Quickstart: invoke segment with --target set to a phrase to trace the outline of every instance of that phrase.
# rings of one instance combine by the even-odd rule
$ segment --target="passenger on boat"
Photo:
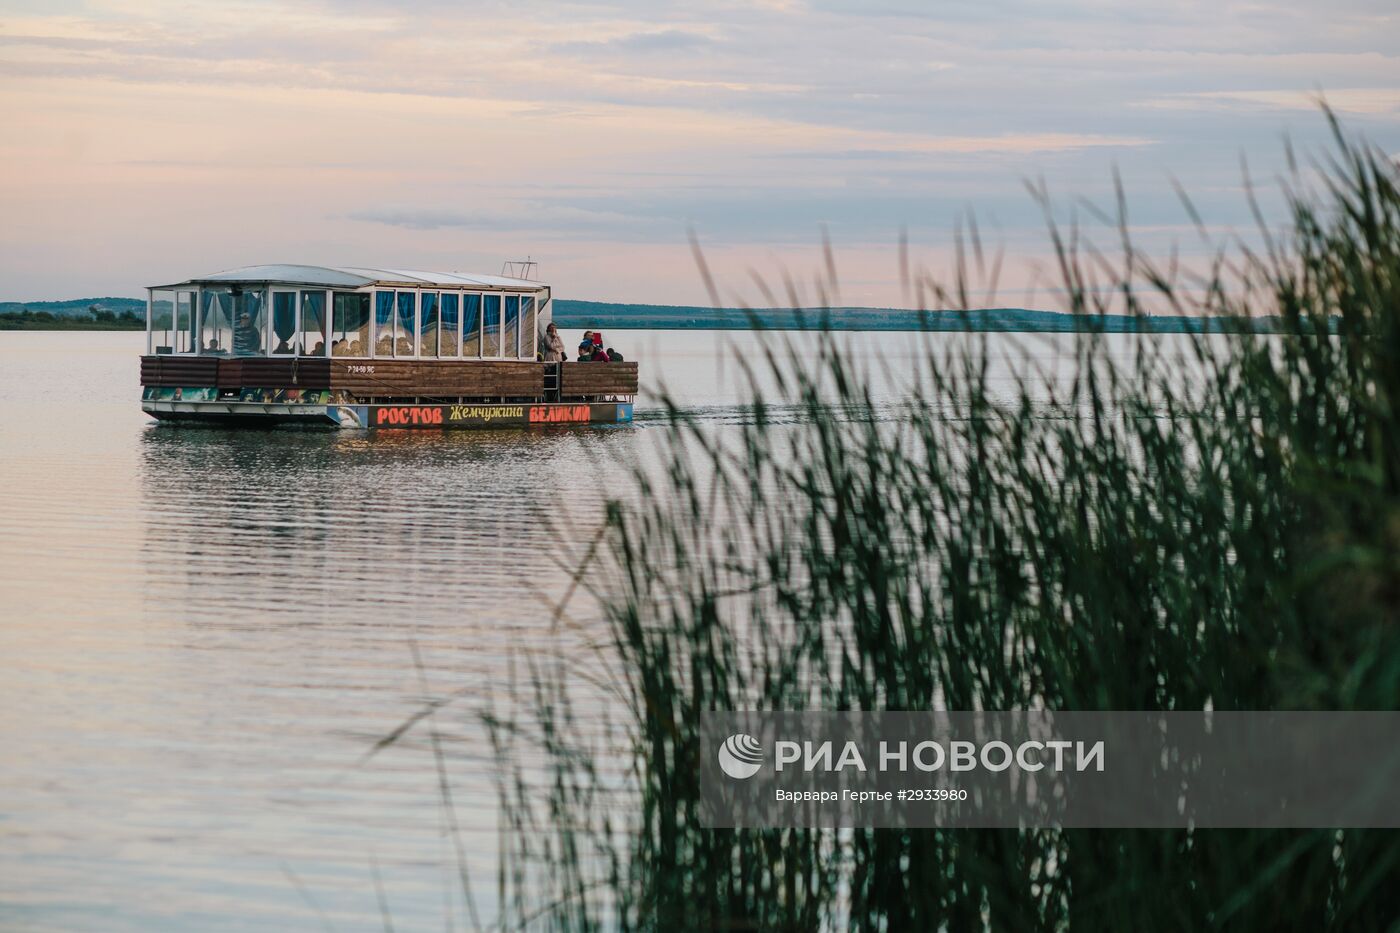
[[[315,345],[312,352],[312,356],[324,356],[324,341],[318,341]]]
[[[623,362],[624,358],[622,354],[610,347],[606,350],[608,361],[613,362]]]
[[[592,350],[591,360],[599,362],[609,362],[609,357],[606,351],[601,345],[595,344]]]
[[[561,362],[566,360],[565,346],[554,323],[550,322],[547,327],[544,342],[546,346],[543,359],[547,362]]]
[[[249,314],[243,313],[239,318],[238,324],[234,334],[234,348],[236,353],[243,354],[252,354],[258,352],[260,340],[260,335],[258,330]]]
[[[591,361],[593,358],[593,346],[591,340],[585,340],[579,344],[577,361],[582,362]]]

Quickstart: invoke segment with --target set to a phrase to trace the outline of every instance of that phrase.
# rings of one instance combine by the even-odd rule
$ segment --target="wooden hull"
[[[294,401],[271,402],[224,400],[200,400],[147,398],[142,401],[143,410],[160,421],[239,427],[272,427],[294,425],[315,427],[390,430],[486,429],[508,427],[537,428],[574,425],[627,424],[632,421],[633,405],[627,402],[581,403],[402,404],[317,404]]]
[[[152,355],[141,358],[141,384],[146,387],[194,389],[212,388],[224,393],[234,391],[325,390],[362,399],[433,396],[436,401],[504,398],[543,401],[593,400],[610,396],[635,396],[639,384],[637,363],[565,363],[559,366],[558,387],[547,385],[547,367],[553,364],[508,360],[362,359],[328,358],[234,358]],[[557,391],[559,399],[546,399],[551,390]]]
[[[638,380],[637,363],[567,363],[560,365],[526,361],[285,358],[228,358],[154,355],[141,358],[142,410],[163,421],[250,426],[300,425],[384,429],[427,429],[629,423]]]

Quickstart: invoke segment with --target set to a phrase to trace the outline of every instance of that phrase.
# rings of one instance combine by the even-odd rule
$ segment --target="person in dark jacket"
[[[623,355],[614,349],[610,347],[606,351],[609,362],[621,362],[625,361]]]
[[[251,355],[259,352],[261,343],[261,333],[249,313],[242,313],[234,332],[234,345],[235,353],[242,355]]]

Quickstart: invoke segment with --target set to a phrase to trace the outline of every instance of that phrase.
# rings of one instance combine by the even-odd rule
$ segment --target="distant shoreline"
[[[7,315],[0,315],[0,331],[114,331],[139,332],[144,331],[144,322],[117,321],[113,322],[99,321],[88,319],[58,319],[47,321],[28,321],[16,320]]]
[[[1248,330],[1265,333],[1275,330],[1275,319],[1261,318],[1246,322],[1219,318],[1163,316],[1081,315],[1016,308],[981,309],[964,312],[851,307],[798,309],[782,308],[750,309],[631,304],[555,299],[552,320],[564,329],[663,330],[780,330],[1027,333],[1224,333]],[[145,301],[111,297],[54,302],[0,302],[0,330],[99,331],[144,330]]]
[[[1113,333],[1184,333],[1271,332],[1277,323],[1270,317],[1245,322],[1232,319],[1176,316],[1086,315],[1016,308],[992,308],[967,311],[928,311],[863,307],[742,309],[608,303],[558,299],[554,303],[553,321],[562,328],[701,330],[855,331],[1032,333],[1108,332]]]

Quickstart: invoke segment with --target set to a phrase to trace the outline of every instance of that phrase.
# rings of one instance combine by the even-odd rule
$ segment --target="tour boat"
[[[552,316],[549,285],[514,276],[295,265],[266,265],[242,268],[148,289],[146,354],[141,357],[142,409],[159,420],[247,425],[301,424],[361,428],[434,428],[630,423],[639,378],[636,362],[540,362],[543,334]]]

